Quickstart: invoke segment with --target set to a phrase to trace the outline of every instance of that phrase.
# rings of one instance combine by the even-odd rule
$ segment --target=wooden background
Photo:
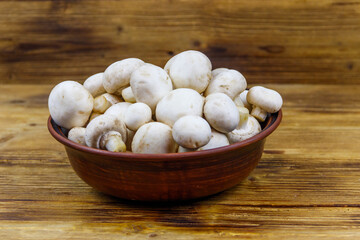
[[[151,0],[103,1],[88,0],[54,1],[44,0],[0,1],[0,240],[31,239],[35,240],[66,239],[183,239],[257,239],[326,239],[351,240],[360,239],[360,2],[356,0],[249,0],[245,1],[225,0],[179,0],[159,1]],[[247,179],[230,190],[204,199],[182,203],[162,204],[135,203],[106,196],[94,190],[77,177],[70,165],[63,147],[50,136],[45,125],[48,117],[47,100],[51,88],[58,82],[69,79],[82,82],[88,76],[104,70],[111,63],[122,58],[137,57],[161,66],[173,55],[186,49],[198,49],[210,57],[215,67],[225,66],[241,70],[250,85],[259,84],[278,90],[284,98],[283,120],[279,128],[267,139],[263,156],[258,166]]]
[[[51,0],[11,1],[1,0],[0,5],[0,83],[19,84],[32,84],[57,83],[68,79],[82,81],[92,74],[102,71],[113,62],[128,57],[138,57],[148,62],[163,66],[172,55],[188,49],[200,50],[209,56],[215,68],[225,66],[240,70],[251,83],[283,83],[352,84],[357,83],[360,72],[360,2],[352,0],[278,0],[274,1],[254,0],[128,0],[124,1],[76,0]]]

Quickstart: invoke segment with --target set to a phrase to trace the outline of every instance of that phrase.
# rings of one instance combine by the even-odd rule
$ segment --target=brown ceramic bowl
[[[66,134],[49,116],[48,123],[48,128],[53,137],[64,145],[71,164],[77,175],[88,184],[101,192],[121,198],[133,200],[152,201],[168,201],[192,199],[211,195],[227,189],[235,185],[248,176],[258,163],[262,155],[266,137],[274,131],[280,123],[282,118],[282,110],[277,113],[271,114],[262,125],[263,130],[258,134],[244,141],[220,148],[195,152],[160,154],[116,153],[92,148],[77,144],[67,139]]]

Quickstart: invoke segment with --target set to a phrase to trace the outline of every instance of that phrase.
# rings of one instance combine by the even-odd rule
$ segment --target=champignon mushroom
[[[208,87],[205,92],[205,96],[207,96],[212,93],[218,93],[216,92],[224,93],[230,97],[232,99],[246,89],[247,85],[246,79],[245,79],[241,73],[235,70],[223,70],[214,77],[210,82]]]
[[[101,94],[106,93],[106,91],[103,86],[103,73],[99,73],[95,74],[86,79],[83,85],[92,95],[94,97],[96,97]]]
[[[211,129],[211,137],[209,142],[205,145],[197,149],[197,151],[212,149],[221,147],[229,145],[229,141],[226,135],[217,131],[213,129]]]
[[[111,151],[119,151],[123,152],[126,151],[125,143],[127,139],[127,133],[125,123],[120,119],[113,115],[108,115],[104,114],[99,116],[94,119],[87,125],[85,135],[85,141],[87,146],[95,148],[104,149]],[[113,131],[117,132],[116,135]]]
[[[94,105],[93,110],[94,112],[103,113],[110,107],[115,104],[122,101],[118,96],[112,94],[106,93],[103,94],[99,96],[94,99]]]
[[[241,107],[246,107],[249,111],[250,113],[252,109],[252,108],[251,104],[248,103],[246,97],[247,99],[248,90],[245,90],[239,94],[234,98],[234,102],[236,106]]]
[[[113,105],[105,111],[104,115],[113,115],[117,117],[123,121],[125,121],[125,116],[127,109],[131,104],[132,103],[124,102],[120,102]]]
[[[167,125],[162,123],[156,122],[152,122],[145,124],[138,129],[134,136],[132,143],[132,151],[135,153],[149,153],[153,154],[166,153],[172,153],[176,152],[178,146],[174,140],[172,136],[172,132],[171,128]]]
[[[158,102],[156,109],[156,117],[157,121],[159,121],[169,125],[169,126],[173,126],[176,120],[183,116],[190,115],[202,116],[204,102],[204,98],[196,91],[192,89],[180,88],[181,89],[176,89],[170,92]]]
[[[174,84],[174,88],[190,88],[195,90],[200,93],[204,92],[208,85],[211,77],[211,72],[212,66],[210,61],[208,57],[199,51],[189,50],[180,53],[171,58],[165,66],[164,69],[166,70]]]
[[[137,102],[141,102],[147,104],[151,109],[154,113],[158,101],[171,91],[173,88],[171,80],[167,73],[161,68],[152,64],[145,64],[139,68],[132,73],[130,81],[131,88]]]
[[[127,127],[128,128],[133,131],[137,131],[137,129],[146,123],[150,122],[152,119],[152,112],[149,106],[143,103],[139,102],[140,103],[135,103],[129,106],[127,109],[125,116],[125,123]]]
[[[204,110],[204,114],[206,119],[211,126],[218,131],[224,133],[230,132],[236,128],[239,122],[239,112],[235,104],[230,97],[223,93],[214,93],[207,96],[205,100]]]
[[[266,118],[268,113],[274,113],[279,111],[282,106],[283,101],[281,95],[277,92],[271,89],[259,86],[251,87],[247,95],[247,100],[251,105],[252,103],[252,108],[251,115],[255,117],[259,122],[263,122]]]
[[[197,148],[201,147],[205,145],[210,141],[211,135],[211,128],[207,121],[201,117],[192,115],[187,115],[189,116],[184,116],[178,119],[174,124],[172,130],[172,134],[174,139],[177,144],[183,147],[188,148]]]
[[[72,141],[82,145],[86,145],[85,140],[85,128],[83,127],[73,127],[68,133],[68,139]]]
[[[52,118],[56,124],[67,129],[70,129],[74,127],[81,127],[85,125],[88,120],[93,108],[93,104],[94,100],[92,96],[89,92],[84,86],[77,82],[73,81],[64,81],[55,86],[52,90],[49,96],[48,101],[48,105],[50,114]]]
[[[250,115],[248,109],[244,107],[239,107],[240,119],[239,124],[236,129],[229,133],[227,133],[227,136],[230,142],[230,143],[234,143],[242,141],[247,139],[255,135],[261,131],[261,127],[259,123],[255,118]]]
[[[103,80],[103,85],[105,89],[108,93],[116,93],[121,94],[121,90],[129,85],[130,77],[133,72],[140,67],[145,64],[141,59],[135,58],[128,58],[117,62],[113,63],[104,71]]]
[[[212,78],[211,79],[215,78],[218,74],[224,71],[230,70],[227,68],[217,68],[211,71],[213,72],[211,72]]]
[[[136,101],[135,97],[132,90],[130,86],[128,87],[124,89],[123,89],[121,94],[123,98],[126,102],[135,103]]]

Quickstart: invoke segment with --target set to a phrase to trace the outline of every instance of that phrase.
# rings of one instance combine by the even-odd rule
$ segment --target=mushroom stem
[[[249,110],[245,107],[237,107],[239,111],[239,114],[240,118],[239,123],[237,127],[238,128],[242,128],[246,127],[247,123],[248,125]]]
[[[105,149],[109,151],[116,152],[125,152],[126,150],[126,146],[122,139],[122,137],[120,133],[115,131],[109,131],[101,137],[100,142],[100,147],[101,149]]]
[[[264,122],[267,116],[267,112],[263,109],[258,106],[253,105],[252,112],[251,110],[251,115],[255,117],[259,122]]]

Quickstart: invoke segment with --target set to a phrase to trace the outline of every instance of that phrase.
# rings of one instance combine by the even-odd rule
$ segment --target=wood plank
[[[94,190],[79,179],[69,164],[63,147],[51,137],[46,128],[46,121],[48,116],[47,97],[53,85],[0,85],[0,125],[5,126],[0,133],[0,239],[170,239],[240,239],[356,239],[360,237],[360,207],[359,203],[360,185],[360,124],[360,87],[356,85],[339,86],[335,85],[272,84],[267,86],[279,91],[284,97],[284,118],[280,126],[267,140],[263,156],[258,166],[246,180],[228,191],[200,200],[181,203],[159,204],[135,203],[106,196]]]
[[[195,0],[171,1],[167,0],[155,1],[138,0],[134,1],[66,1],[35,0],[31,1],[0,1],[0,83],[19,84],[19,83],[40,84],[56,83],[69,79],[82,81],[92,74],[102,71],[113,62],[128,57],[138,57],[162,67],[172,55],[188,49],[200,50],[210,57],[214,67],[228,67],[237,69],[243,73],[250,83],[306,83],[329,84],[357,84],[360,70],[360,4],[351,0],[289,1],[284,0],[274,1],[217,0],[209,1]]]

